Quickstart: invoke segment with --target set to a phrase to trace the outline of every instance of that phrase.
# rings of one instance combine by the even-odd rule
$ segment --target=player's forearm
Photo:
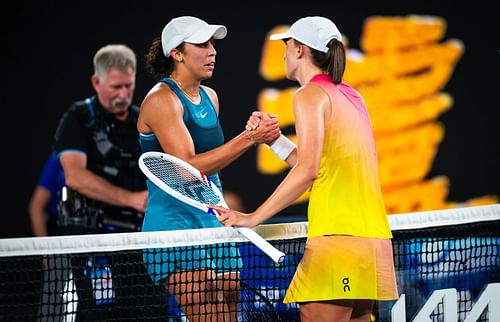
[[[291,169],[289,173],[273,193],[254,213],[255,218],[257,222],[256,225],[261,223],[270,218],[290,205],[295,201],[312,185],[317,173],[309,169],[298,166]]]
[[[277,118],[268,117],[259,121],[257,128],[245,130],[235,137],[223,145],[208,152],[197,155],[193,155],[187,162],[190,163],[204,173],[210,174],[219,171],[234,161],[250,148],[257,144],[273,142],[279,138],[281,133],[278,124]]]
[[[248,135],[246,135],[244,131],[223,145],[205,153],[198,154],[191,159],[191,163],[188,159],[187,163],[190,163],[199,170],[207,174],[211,174],[221,170],[233,162],[254,145],[254,143]]]

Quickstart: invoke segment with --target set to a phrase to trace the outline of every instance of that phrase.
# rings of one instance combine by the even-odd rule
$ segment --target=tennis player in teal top
[[[257,129],[244,130],[239,135],[225,143],[223,132],[218,119],[219,109],[218,97],[214,90],[200,83],[213,75],[216,60],[215,39],[223,39],[228,31],[223,25],[210,25],[197,17],[183,16],[171,20],[164,28],[161,37],[154,40],[146,57],[147,67],[160,81],[149,91],[142,103],[138,123],[142,152],[157,151],[168,153],[182,159],[209,176],[222,192],[218,172],[256,144],[273,142],[281,135],[276,116],[259,117],[250,123],[259,124]],[[236,320],[236,306],[238,299],[239,277],[238,271],[242,264],[237,249],[231,246],[229,256],[220,256],[223,248],[207,247],[189,251],[161,249],[151,250],[144,253],[144,259],[151,277],[156,284],[163,283],[171,294],[175,295],[178,302],[190,321],[197,321],[202,311],[207,320]],[[200,228],[223,227],[216,218],[174,199],[148,181],[148,203],[142,231],[176,230]],[[200,292],[193,293],[186,290],[191,286],[177,281],[188,280],[200,286]]]

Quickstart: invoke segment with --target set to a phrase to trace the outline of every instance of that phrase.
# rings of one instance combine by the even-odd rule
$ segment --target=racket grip
[[[282,252],[277,249],[261,236],[251,229],[246,227],[235,227],[236,230],[243,235],[256,246],[269,256],[274,262],[279,263],[283,262],[286,255]]]

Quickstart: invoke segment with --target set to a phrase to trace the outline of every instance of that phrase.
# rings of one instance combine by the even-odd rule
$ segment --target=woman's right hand
[[[281,132],[279,127],[277,115],[258,111],[254,111],[247,121],[246,130],[254,143],[258,144],[261,143],[266,143],[268,144],[273,142],[280,136]]]

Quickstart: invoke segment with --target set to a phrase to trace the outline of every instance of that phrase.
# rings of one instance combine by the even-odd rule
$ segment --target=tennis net
[[[162,232],[148,232],[32,238],[18,238],[0,239],[0,321],[210,321],[216,318],[234,321],[299,321],[299,304],[283,304],[284,295],[303,253],[307,232],[307,222],[261,225],[255,230],[288,256],[278,265],[231,228],[218,228]],[[393,215],[389,218],[394,237],[393,248],[400,299],[396,301],[378,302],[373,315],[374,321],[500,321],[500,204],[463,208]],[[225,269],[210,275],[206,270],[190,270],[194,261],[199,261],[202,267],[212,267],[208,257],[218,264],[225,262]],[[166,279],[161,279],[167,271],[171,275]],[[229,256],[237,248],[237,257]]]

